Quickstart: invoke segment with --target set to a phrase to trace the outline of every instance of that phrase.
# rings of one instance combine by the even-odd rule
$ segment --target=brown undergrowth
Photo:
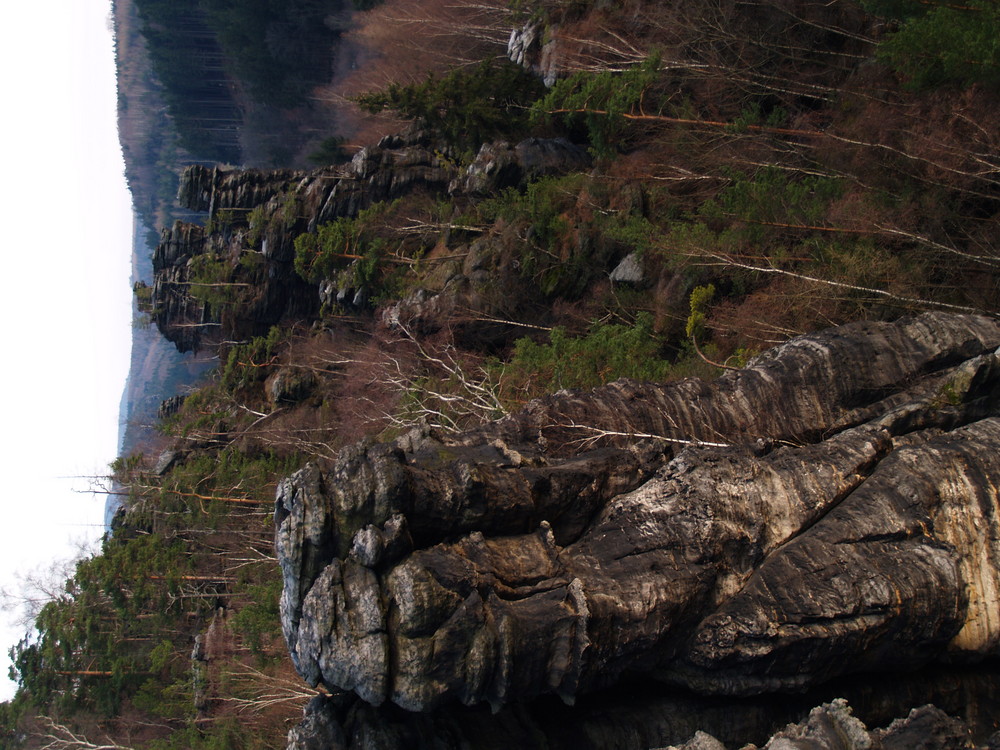
[[[432,74],[441,74],[457,67],[475,65],[485,58],[504,55],[513,17],[507,3],[495,0],[473,3],[454,3],[447,0],[386,0],[370,10],[356,14],[356,26],[345,38],[355,51],[357,61],[350,71],[314,92],[318,100],[337,103],[339,132],[353,149],[377,142],[382,136],[399,131],[404,123],[388,114],[374,116],[362,112],[350,98],[366,92],[381,89],[391,83],[419,83]]]

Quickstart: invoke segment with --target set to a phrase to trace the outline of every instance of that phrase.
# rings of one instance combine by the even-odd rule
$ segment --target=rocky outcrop
[[[265,390],[272,406],[277,407],[298,403],[309,397],[315,389],[317,382],[314,373],[299,368],[288,367],[279,369],[265,380]]]
[[[489,193],[547,175],[580,170],[591,166],[587,151],[562,139],[529,139],[513,146],[506,143],[486,144],[469,167],[459,168],[456,154],[425,132],[412,129],[404,134],[383,138],[377,146],[361,149],[347,165],[306,171],[209,168],[197,165],[187,168],[182,177],[178,200],[190,210],[207,211],[214,230],[208,231],[195,224],[179,222],[164,231],[154,254],[154,276],[150,304],[153,319],[162,333],[185,352],[221,339],[238,339],[261,334],[287,316],[314,315],[322,299],[365,304],[364,290],[336,289],[327,283],[319,290],[300,279],[293,269],[295,238],[337,218],[354,216],[372,205],[418,191],[451,195]],[[224,278],[211,278],[212,287],[191,273],[201,255],[226,264],[228,271]],[[221,303],[205,290],[222,289],[228,284],[234,298]]]
[[[560,73],[558,46],[555,40],[557,26],[546,28],[536,21],[529,21],[520,28],[512,29],[507,46],[507,56],[513,62],[526,68],[539,75],[547,87],[553,86]]]
[[[317,225],[345,216],[353,216],[373,203],[390,200],[418,189],[454,195],[491,192],[545,176],[590,168],[591,160],[586,150],[561,138],[547,139],[531,138],[514,145],[503,142],[485,144],[473,162],[466,168],[458,168],[458,155],[425,131],[411,129],[403,133],[383,138],[377,146],[362,148],[346,165],[306,171],[208,168],[196,165],[184,170],[178,198],[185,207],[214,215],[226,211],[247,211],[262,205],[268,214],[277,211],[282,203],[293,196],[297,213],[311,231]]]
[[[203,325],[211,323],[204,304],[191,295],[188,281],[190,259],[204,253],[206,240],[204,230],[196,225],[177,222],[173,227],[164,229],[161,233],[161,239],[154,252],[154,280],[150,295],[150,315],[162,334],[176,345],[181,352],[197,349],[201,336]]]
[[[504,142],[484,143],[473,162],[449,185],[449,192],[456,194],[488,195],[502,189],[525,184],[544,176],[585,170],[591,168],[592,160],[586,149],[563,138],[529,138],[514,145]]]
[[[975,748],[969,728],[931,704],[913,709],[905,718],[895,720],[887,728],[870,731],[853,713],[845,700],[839,699],[814,708],[803,721],[789,726],[773,735],[764,746],[762,750],[908,750],[919,747],[925,750],[958,750]],[[725,750],[725,745],[706,733],[699,732],[683,746],[666,750]],[[756,746],[749,745],[743,750],[756,750]]]
[[[478,430],[449,437],[414,434],[390,444],[354,447],[325,472],[313,466],[284,481],[276,497],[277,545],[284,578],[283,627],[296,667],[306,680],[353,692],[375,706],[387,701],[420,712],[451,702],[498,706],[546,693],[567,700],[641,674],[713,694],[747,694],[803,688],[855,672],[912,669],[935,660],[983,658],[1000,648],[998,489],[1000,485],[1000,325],[988,318],[927,314],[893,323],[858,323],[790,341],[711,384],[693,380],[662,385],[618,382],[588,393],[567,392],[530,404],[523,412]]]
[[[449,249],[447,259],[426,275],[412,292],[382,309],[382,323],[425,334],[447,329],[459,345],[469,349],[497,350],[525,330],[502,322],[543,323],[550,310],[545,298],[551,296],[578,297],[621,251],[613,240],[582,229],[574,234],[570,245],[563,249],[562,263],[577,265],[570,282],[552,282],[552,288],[541,289],[536,279],[529,281],[520,270],[525,242],[531,243],[532,228],[500,221],[489,231],[474,240]],[[454,194],[481,197],[512,187],[520,188],[544,176],[589,170],[593,161],[586,150],[562,138],[548,139],[529,138],[515,145],[500,141],[482,146],[475,160],[452,181],[448,189]]]
[[[286,316],[300,317],[312,314],[319,307],[311,287],[295,274],[290,262],[267,257],[246,247],[246,230],[209,232],[199,225],[176,222],[172,228],[164,229],[153,257],[154,277],[150,301],[150,315],[160,332],[182,352],[197,350],[226,339],[241,339],[262,334]]]
[[[402,328],[412,333],[429,335],[447,329],[459,346],[472,350],[498,350],[514,336],[523,335],[524,328],[505,324],[503,320],[515,320],[521,323],[543,321],[547,311],[536,289],[525,283],[512,266],[510,254],[504,248],[517,247],[521,241],[506,229],[472,241],[469,245],[457,248],[454,254],[461,257],[440,265],[432,277],[425,278],[422,285],[399,300],[386,305],[380,309],[381,324],[390,329]]]
[[[236,339],[262,334],[286,316],[308,317],[318,309],[319,299],[315,288],[305,283],[294,271],[294,238],[340,216],[353,216],[376,201],[388,200],[416,189],[443,191],[456,172],[450,160],[421,133],[412,133],[407,137],[387,137],[376,147],[362,149],[347,166],[307,171],[210,168],[196,165],[185,170],[179,192],[181,204],[195,211],[207,211],[216,231],[206,232],[199,226],[179,222],[164,234],[154,254],[153,318],[161,332],[183,351],[196,349],[218,339]],[[192,294],[192,270],[196,258],[208,255],[229,267],[225,278],[212,278],[214,284],[230,284],[235,299],[211,303],[205,294]],[[209,287],[196,285],[202,292]]]
[[[615,283],[632,285],[633,286],[640,286],[646,281],[645,274],[640,255],[636,252],[632,252],[623,259],[612,271],[609,276],[610,280]]]
[[[229,169],[217,166],[191,165],[184,170],[178,192],[178,203],[188,209],[215,215],[218,210],[235,209],[247,210],[265,204],[302,176],[303,172],[289,169],[272,170],[254,169]]]

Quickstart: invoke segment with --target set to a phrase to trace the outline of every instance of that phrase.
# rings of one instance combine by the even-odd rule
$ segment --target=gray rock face
[[[912,750],[916,748],[923,750],[961,750],[975,747],[968,727],[931,704],[915,708],[904,718],[894,720],[887,728],[869,732],[866,726],[853,715],[845,700],[839,699],[814,708],[806,719],[774,734],[762,750]]]
[[[896,720],[885,729],[877,730],[872,733],[873,747],[883,750],[908,750],[914,748],[925,750],[951,750],[974,747],[969,730],[961,721],[949,716],[935,706],[925,705],[912,710],[907,717]]]
[[[320,696],[312,700],[306,709],[304,720],[289,732],[287,750],[339,750],[346,747],[345,739],[340,725],[329,711],[323,711],[325,699]]]
[[[864,724],[853,716],[846,702],[841,699],[812,709],[805,721],[792,725],[777,733],[764,745],[764,750],[872,750],[873,742]]]
[[[183,405],[186,399],[186,395],[175,395],[163,400],[162,400],[157,409],[157,418],[163,422],[177,413]]]
[[[644,271],[641,260],[637,253],[633,252],[626,256],[612,271],[610,275],[610,280],[614,282],[633,285],[639,285],[643,283],[644,279]]]
[[[724,745],[712,736],[699,730],[689,741],[680,746],[672,746],[664,750],[726,750]]]
[[[513,62],[537,73],[547,87],[553,86],[560,73],[558,52],[555,36],[556,26],[551,27],[547,32],[537,21],[530,21],[520,28],[512,30],[507,47],[507,56]]]
[[[207,211],[219,229],[206,233],[201,226],[179,222],[164,231],[153,258],[154,276],[151,299],[154,320],[162,334],[185,352],[219,340],[261,335],[285,316],[309,317],[320,305],[317,290],[298,277],[293,268],[295,237],[334,219],[354,215],[376,202],[389,200],[412,191],[444,192],[457,171],[449,157],[423,133],[414,131],[383,139],[378,146],[362,149],[347,166],[307,171],[209,168],[197,165],[187,168],[182,176],[179,197],[184,206],[196,211]],[[222,306],[209,304],[191,294],[192,264],[204,254],[227,263],[226,283],[240,293],[238,303]],[[252,210],[259,214],[253,227],[246,225]],[[243,255],[250,263],[238,262]]]
[[[382,139],[378,145],[361,149],[347,165],[306,171],[210,168],[196,165],[184,170],[179,195],[182,205],[196,211],[207,211],[218,229],[208,233],[199,225],[179,222],[163,232],[153,260],[154,274],[150,304],[158,329],[182,351],[196,349],[214,341],[260,335],[284,317],[309,317],[323,303],[340,302],[363,308],[368,302],[368,290],[340,288],[327,284],[318,290],[298,277],[293,268],[295,238],[337,218],[354,216],[373,204],[423,190],[435,194],[487,193],[543,176],[590,168],[588,152],[564,139],[528,139],[513,146],[507,143],[486,144],[468,170],[458,170],[455,154],[424,131],[414,130]],[[213,306],[191,292],[192,282],[204,293],[206,287],[192,277],[192,268],[205,254],[228,265],[225,278],[213,282],[239,293],[239,302]]]
[[[316,386],[316,379],[313,373],[290,367],[286,367],[279,370],[266,381],[265,386],[268,396],[273,405],[278,406],[297,403],[308,397]]]
[[[277,545],[285,580],[283,626],[296,666],[305,679],[353,692],[375,706],[387,701],[420,712],[448,703],[501,705],[547,693],[568,700],[641,673],[705,693],[739,695],[809,687],[849,673],[909,669],[937,660],[982,658],[1000,649],[1000,355],[1000,324],[980,317],[927,314],[889,324],[855,324],[790,341],[712,384],[690,381],[660,385],[620,382],[586,393],[567,392],[534,403],[509,419],[447,439],[429,437],[347,450],[326,473],[312,466],[283,483],[277,501]]]
[[[573,144],[564,138],[543,139],[539,138],[530,138],[513,145],[503,142],[483,144],[476,158],[450,186],[450,192],[465,194],[489,194],[508,187],[526,184],[543,176],[563,174],[589,169],[593,162],[585,148]]]

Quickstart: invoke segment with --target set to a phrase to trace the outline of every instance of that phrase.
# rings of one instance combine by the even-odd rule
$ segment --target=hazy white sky
[[[79,492],[89,487],[87,476],[103,474],[116,455],[119,401],[127,372],[130,341],[130,266],[131,215],[115,121],[116,93],[109,0],[42,0],[7,4],[0,32],[0,79],[4,101],[0,130],[3,171],[0,175],[0,212],[5,259],[0,277],[0,332],[4,439],[0,449],[0,467],[6,489],[0,533],[0,586],[10,586],[12,576],[66,556],[73,541],[97,539],[102,532],[104,497]],[[7,650],[22,635],[16,629],[0,629],[0,700],[11,697],[14,686],[6,681]]]

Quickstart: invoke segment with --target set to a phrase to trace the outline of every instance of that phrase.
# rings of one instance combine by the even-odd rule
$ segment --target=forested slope
[[[991,126],[1000,114],[1000,14],[995,3],[971,0],[958,6],[905,0],[825,3],[791,0],[723,2],[560,2],[445,4],[390,0],[359,16],[351,37],[366,64],[335,86],[359,98],[342,131],[349,140],[411,124],[408,129],[358,151],[351,163],[308,171],[192,168],[180,179],[184,201],[207,225],[172,225],[157,250],[154,280],[138,295],[159,328],[181,347],[219,351],[215,380],[185,400],[163,426],[172,448],[160,456],[123,456],[112,470],[129,503],[100,555],[81,562],[67,586],[38,612],[38,632],[14,649],[20,695],[4,708],[7,743],[37,746],[43,734],[68,748],[71,731],[133,747],[279,747],[313,690],[295,676],[278,626],[279,573],[270,540],[272,500],[281,480],[311,460],[323,468],[353,460],[361,439],[454,435],[517,411],[532,399],[565,389],[592,388],[622,377],[661,382],[696,374],[709,379],[794,336],[852,320],[888,321],[926,310],[996,317],[1000,309],[1000,131]],[[267,54],[322,34],[311,5],[273,43]],[[215,24],[221,50],[242,27],[209,2],[185,22]],[[297,94],[298,76],[268,64],[276,92]],[[611,693],[602,700],[627,716],[630,701]],[[195,106],[199,97],[188,91],[173,106]],[[165,40],[181,27],[159,18]],[[270,58],[248,54],[245,71]],[[964,395],[941,391],[942,405]],[[473,713],[440,719],[464,723]],[[633,684],[623,695],[648,694]]]

